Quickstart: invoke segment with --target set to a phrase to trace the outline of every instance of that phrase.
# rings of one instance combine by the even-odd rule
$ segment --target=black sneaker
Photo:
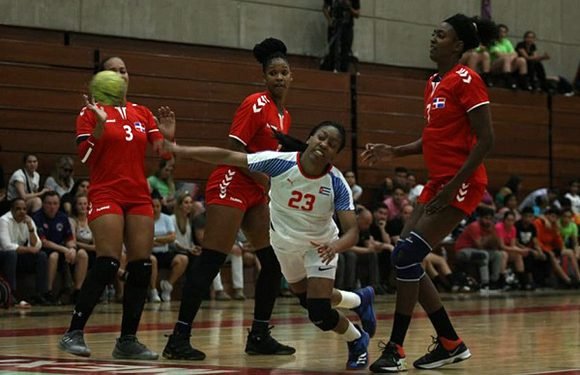
[[[430,346],[427,354],[417,360],[413,364],[415,368],[422,369],[433,369],[441,367],[448,364],[451,364],[466,360],[471,357],[471,353],[463,341],[454,349],[450,351],[446,350],[440,341],[438,337],[433,337],[433,342]]]
[[[369,368],[372,373],[394,373],[406,371],[406,357],[402,348],[396,344],[392,342],[385,343],[381,341],[378,347],[382,349],[382,353],[379,359],[376,360]]]
[[[144,344],[140,343],[135,335],[126,335],[118,338],[114,349],[111,355],[116,359],[144,360],[158,360],[158,354],[154,352],[147,348]]]
[[[90,357],[91,353],[84,340],[83,331],[81,330],[76,330],[65,333],[60,340],[58,345],[61,350],[68,353],[79,356],[84,357]]]
[[[280,343],[271,336],[271,330],[274,326],[270,326],[267,331],[261,332],[249,331],[246,343],[245,352],[249,355],[291,355],[295,353],[295,348]]]
[[[204,360],[206,357],[205,353],[196,349],[191,346],[190,341],[190,334],[175,334],[175,333],[168,336],[168,341],[163,351],[162,356],[167,359],[176,360]]]

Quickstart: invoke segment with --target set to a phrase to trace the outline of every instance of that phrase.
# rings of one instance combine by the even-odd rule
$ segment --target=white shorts
[[[314,247],[310,246],[305,247],[286,243],[279,241],[272,241],[272,246],[281,267],[281,271],[288,283],[292,284],[308,278],[325,278],[334,280],[338,261],[338,253],[329,264],[324,264],[317,251]]]

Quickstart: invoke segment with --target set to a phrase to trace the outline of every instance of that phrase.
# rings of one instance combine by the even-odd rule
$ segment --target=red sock
[[[456,347],[462,343],[461,337],[456,340],[450,340],[444,337],[440,336],[439,339],[439,340],[443,346],[447,351],[450,351],[456,348],[458,348]]]

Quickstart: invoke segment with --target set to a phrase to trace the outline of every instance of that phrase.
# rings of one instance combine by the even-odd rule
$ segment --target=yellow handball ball
[[[89,86],[90,91],[96,102],[105,105],[122,105],[126,92],[127,86],[124,80],[118,73],[111,71],[101,71],[93,76]]]

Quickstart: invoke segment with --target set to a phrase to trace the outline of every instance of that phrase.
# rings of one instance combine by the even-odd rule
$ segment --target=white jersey
[[[262,172],[270,176],[270,199],[271,237],[273,242],[277,239],[296,245],[311,247],[310,241],[327,242],[336,239],[338,235],[338,228],[333,219],[334,211],[354,211],[352,193],[342,173],[336,168],[332,167],[324,174],[318,177],[307,177],[302,172],[298,152],[282,152],[266,151],[247,155],[248,159],[248,168],[252,171]]]

